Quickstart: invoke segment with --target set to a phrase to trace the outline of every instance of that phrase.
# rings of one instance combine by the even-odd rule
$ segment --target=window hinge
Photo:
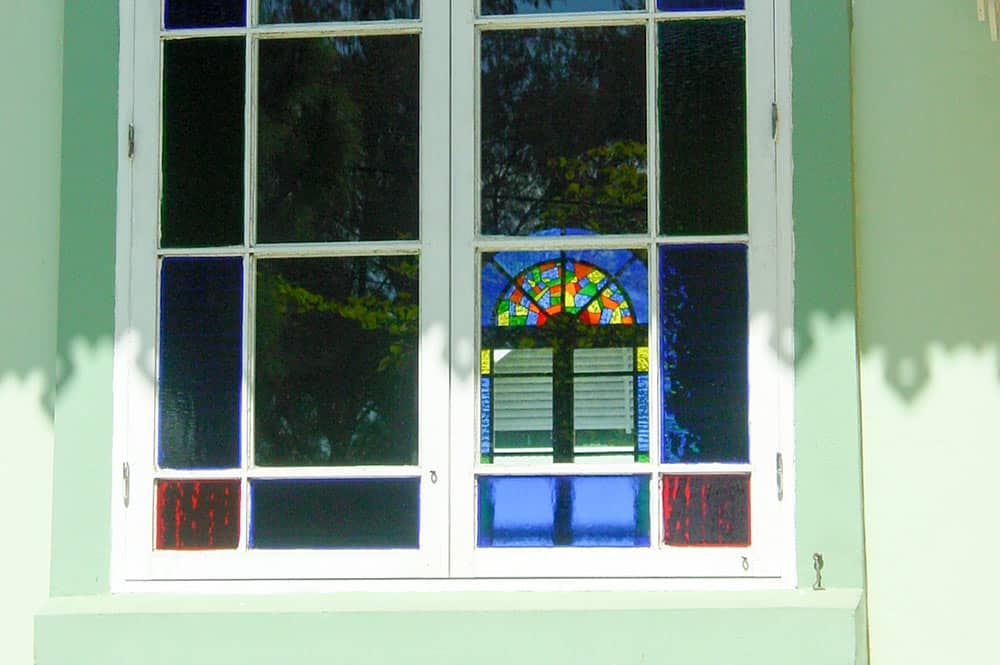
[[[777,497],[779,501],[783,500],[784,487],[783,486],[783,460],[782,453],[779,451],[776,455],[776,473]]]
[[[135,126],[129,123],[128,130],[127,142],[128,148],[128,158],[130,159],[134,158],[135,152]]]
[[[776,140],[777,136],[778,127],[779,119],[779,110],[776,101],[773,101],[771,107],[772,140]]]
[[[129,505],[130,491],[130,468],[128,462],[123,462],[122,469],[123,493],[123,502],[126,509]]]

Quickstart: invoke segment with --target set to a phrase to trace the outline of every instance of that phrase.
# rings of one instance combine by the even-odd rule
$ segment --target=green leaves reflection
[[[326,465],[405,464],[416,463],[418,306],[415,296],[417,292],[417,258],[398,256],[262,260],[257,263],[255,366],[255,463],[262,465]]]

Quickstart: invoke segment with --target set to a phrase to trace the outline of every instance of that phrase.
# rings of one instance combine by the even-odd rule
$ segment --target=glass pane
[[[677,546],[750,545],[749,475],[718,475],[714,476],[664,475],[662,484],[664,544]]]
[[[575,461],[626,462],[636,461],[637,449],[636,376],[634,370],[635,348],[577,348],[573,353],[574,377],[573,382],[574,453]]]
[[[745,246],[666,246],[661,248],[661,377],[663,393],[662,420],[663,440],[662,459],[666,462],[735,462],[748,460],[748,321],[746,251]]]
[[[260,86],[257,239],[262,242],[288,242],[416,239],[418,232],[419,37],[415,35],[268,40],[260,42]]]
[[[560,476],[478,477],[479,506],[478,547],[644,547],[649,545],[649,475],[631,476]]]
[[[600,11],[645,9],[645,0],[482,0],[482,15],[493,15],[554,13]]]
[[[211,549],[232,549],[238,546],[240,529],[240,480],[160,480],[156,481],[157,510],[156,531],[156,549],[190,550]]]
[[[246,22],[245,0],[165,0],[165,25],[167,29],[244,26]]]
[[[417,460],[417,422],[418,258],[414,256],[259,260],[257,264],[255,368],[255,462],[261,465],[326,465],[415,464]]]
[[[159,466],[167,468],[223,468],[239,466],[242,351],[242,328],[243,276],[242,259],[235,257],[220,258],[164,258],[161,269],[160,303],[158,416],[159,420]]]
[[[163,122],[161,246],[168,247],[235,245],[243,242],[244,123],[245,47],[243,38],[167,40],[164,45],[163,82]]]
[[[261,23],[286,23],[340,21],[357,21],[403,19],[419,19],[419,0],[328,0],[261,0],[259,14]]]
[[[659,24],[659,98],[661,141],[661,232],[673,234],[720,234],[745,233],[747,229],[747,168],[745,50],[745,26],[743,20],[714,20],[710,21],[670,21]]]
[[[707,10],[736,10],[744,8],[744,0],[657,0],[657,9],[664,11]]]
[[[497,235],[527,235],[546,230],[556,233],[573,233],[580,229],[603,234],[646,232],[647,216],[645,62],[645,30],[642,26],[488,31],[481,35],[482,189],[482,232]]]
[[[403,478],[398,479],[282,480],[251,481],[250,547],[259,549],[326,548],[417,548],[419,544],[419,478]]]
[[[648,370],[647,329],[648,312],[645,253],[635,250],[506,252],[483,255],[482,288],[481,434],[480,447],[483,462],[510,462],[633,461],[648,456],[648,412],[640,419],[638,403],[643,400],[643,412],[648,411],[648,383],[637,380]],[[639,370],[636,357],[643,352],[646,369]]]
[[[491,396],[493,428],[493,455],[512,461],[551,461],[552,454],[553,420],[552,349],[499,349],[493,352],[494,377]]]

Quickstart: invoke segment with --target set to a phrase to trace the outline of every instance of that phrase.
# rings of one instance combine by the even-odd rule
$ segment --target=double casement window
[[[790,369],[780,360],[781,336],[790,321],[789,231],[778,202],[781,149],[774,138],[775,60],[773,0],[139,0],[123,2],[122,124],[131,136],[120,174],[116,453],[125,488],[114,504],[118,581],[427,578],[755,578],[780,584],[790,579],[791,498],[782,481],[782,456],[789,453]]]

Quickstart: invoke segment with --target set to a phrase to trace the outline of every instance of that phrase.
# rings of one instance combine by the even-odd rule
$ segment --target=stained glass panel
[[[419,542],[419,478],[367,478],[328,480],[260,480],[251,482],[250,548],[259,549],[323,548],[368,549],[415,549]]]
[[[661,327],[660,334],[662,399],[662,459],[666,462],[739,462],[748,460],[748,321],[747,250],[743,245],[703,245],[699,246],[663,246],[660,251]]]
[[[243,261],[238,257],[214,258],[177,258],[163,258],[161,269],[158,386],[158,462],[161,467],[182,469],[239,467],[242,355]]]
[[[714,545],[745,546],[750,544],[749,475],[664,475],[662,485],[664,544],[676,546],[710,546]]]
[[[484,476],[478,478],[479,513],[477,543],[479,547],[644,547],[649,545],[649,475],[631,476]]]
[[[232,549],[239,543],[240,480],[169,480],[161,479],[156,481],[156,549],[168,550]]]

